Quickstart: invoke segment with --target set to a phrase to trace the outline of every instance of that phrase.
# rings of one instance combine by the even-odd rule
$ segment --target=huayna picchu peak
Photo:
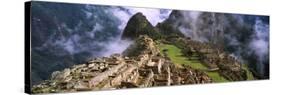
[[[154,39],[158,39],[162,37],[161,36],[160,32],[156,30],[153,26],[142,13],[138,12],[140,13],[137,13],[130,18],[127,24],[127,25],[124,30],[122,35],[122,39],[134,39],[138,37],[140,35],[147,35]]]

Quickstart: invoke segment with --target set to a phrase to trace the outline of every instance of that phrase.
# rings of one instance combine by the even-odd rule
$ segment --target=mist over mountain
[[[78,64],[82,63],[97,57],[102,57],[111,55],[115,53],[121,53],[134,42],[129,39],[122,39],[121,37],[125,35],[130,38],[135,32],[142,34],[148,34],[141,31],[146,30],[153,35],[157,34],[172,35],[178,35],[188,37],[195,40],[212,44],[232,54],[246,63],[248,63],[250,68],[255,72],[257,77],[264,78],[269,78],[269,16],[263,16],[247,15],[201,12],[169,10],[158,9],[138,8],[111,6],[102,6],[79,4],[56,3],[46,2],[33,2],[31,6],[31,47],[32,51],[31,53],[32,61],[31,63],[32,85],[40,82],[49,78],[52,72],[60,70]],[[131,16],[141,12],[141,15],[135,19]],[[146,26],[142,29],[141,27],[144,21]],[[145,21],[141,18],[145,16]],[[128,21],[132,18],[132,21]]]
[[[185,37],[189,37],[194,40],[210,43],[217,47],[222,49],[230,53],[238,59],[239,59],[245,63],[248,63],[250,67],[257,77],[264,78],[269,78],[269,68],[269,17],[267,16],[248,15],[238,14],[214,13],[206,12],[184,11],[180,11],[175,10],[171,14],[168,19],[158,25],[171,26],[173,31],[178,31],[182,33]]]
[[[171,11],[169,10],[150,9],[138,8],[106,6],[100,6],[80,4],[55,3],[49,2],[33,2],[31,6],[31,38],[32,44],[31,48],[32,50],[31,54],[32,58],[31,66],[32,70],[32,84],[36,84],[43,80],[47,79],[53,71],[61,70],[61,69],[72,66],[72,65],[81,63],[96,57],[108,56],[115,53],[120,53],[124,51],[133,41],[127,40],[122,40],[121,37],[122,32],[131,16],[138,12],[141,12],[146,15],[149,21],[154,25],[161,21],[165,20],[169,15]]]

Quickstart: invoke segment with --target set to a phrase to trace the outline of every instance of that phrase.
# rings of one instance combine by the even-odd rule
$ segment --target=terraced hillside
[[[173,63],[178,64],[177,66],[187,65],[195,69],[206,72],[206,74],[210,77],[211,77],[214,82],[226,82],[230,81],[228,80],[219,74],[218,70],[211,69],[207,67],[204,63],[200,61],[198,54],[194,53],[190,57],[184,56],[184,55],[181,49],[174,45],[170,44],[166,44],[160,43],[162,44],[159,44],[160,49],[162,54],[165,55],[164,52],[166,52],[166,56],[170,58],[171,59]],[[242,68],[247,72],[247,80],[254,80],[254,78],[251,72],[250,72],[245,64],[244,63]]]
[[[195,54],[191,57],[189,58],[185,57],[181,51],[181,49],[173,45],[167,44],[162,44],[159,46],[161,50],[162,55],[164,53],[163,50],[167,49],[167,56],[171,59],[173,63],[178,64],[182,64],[190,66],[195,69],[201,70],[202,71],[206,71],[207,74],[212,78],[214,82],[226,82],[229,81],[224,78],[225,77],[220,76],[218,72],[216,71],[209,71],[209,69],[205,66],[204,66],[202,62],[201,63],[197,55]],[[180,66],[182,65],[178,65],[176,66]]]

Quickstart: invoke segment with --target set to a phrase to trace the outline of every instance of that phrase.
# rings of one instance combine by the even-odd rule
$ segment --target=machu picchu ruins
[[[34,86],[33,89],[34,93],[60,92],[73,92],[78,91],[101,90],[111,89],[132,88],[148,87],[161,86],[178,85],[187,84],[196,84],[211,83],[214,81],[203,71],[197,70],[185,65],[179,66],[175,65],[168,57],[161,54],[156,44],[152,39],[147,36],[140,36],[136,42],[143,42],[134,44],[127,50],[134,50],[133,48],[143,47],[142,51],[138,51],[137,55],[129,57],[125,55],[133,55],[129,53],[137,53],[133,51],[126,51],[124,55],[118,54],[114,54],[109,57],[95,58],[84,64],[76,65],[70,68],[65,69],[60,71],[53,72],[51,79],[43,82],[44,83]],[[229,76],[233,73],[238,76],[241,74],[235,74],[236,72],[240,72],[240,69],[235,69],[228,71],[226,77],[227,75],[230,79],[234,77]],[[217,66],[214,68],[221,68],[215,64],[210,64]],[[199,52],[207,52],[202,50]],[[234,66],[241,66],[233,64]],[[233,63],[225,63],[227,64],[231,64]],[[211,58],[208,60],[212,60]]]
[[[174,29],[173,29],[171,25],[167,23],[159,23],[156,27],[152,26],[142,13],[136,13],[129,21],[126,26],[121,39],[129,39],[134,41],[126,50],[121,53],[113,54],[107,57],[95,57],[83,63],[74,65],[69,68],[66,68],[62,70],[53,72],[48,80],[45,80],[39,84],[33,85],[32,89],[32,93],[49,93],[68,92],[100,90],[120,89],[127,88],[141,88],[145,87],[168,86],[191,84],[200,84],[222,82],[235,81],[252,80],[254,79],[252,74],[245,65],[243,65],[241,61],[223,50],[222,47],[209,43],[197,41],[189,37],[185,37],[178,32],[171,34],[166,31],[179,31]]]

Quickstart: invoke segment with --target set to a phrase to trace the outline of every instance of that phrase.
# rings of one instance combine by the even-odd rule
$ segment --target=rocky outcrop
[[[139,37],[141,35],[147,35],[153,39],[157,39],[161,38],[161,35],[154,27],[146,18],[142,13],[137,13],[131,17],[128,22],[127,25],[124,30],[122,35],[122,39],[135,39]]]
[[[136,41],[135,45],[138,46],[139,53],[134,53],[133,55],[129,54],[132,53],[131,49],[137,49],[132,47],[128,49],[129,58],[125,55],[115,54],[109,57],[96,58],[87,62],[88,63],[72,66],[74,67],[63,69],[65,70],[53,72],[52,76],[50,80],[46,80],[40,84],[32,86],[32,92],[35,93],[65,92],[86,91],[93,90],[112,89],[116,89],[138,87],[148,87],[157,86],[174,85],[187,84],[208,83],[212,82],[208,75],[201,71],[195,70],[189,67],[178,67],[173,64],[167,57],[163,57],[160,53],[157,47],[152,39],[147,36],[140,36]]]

